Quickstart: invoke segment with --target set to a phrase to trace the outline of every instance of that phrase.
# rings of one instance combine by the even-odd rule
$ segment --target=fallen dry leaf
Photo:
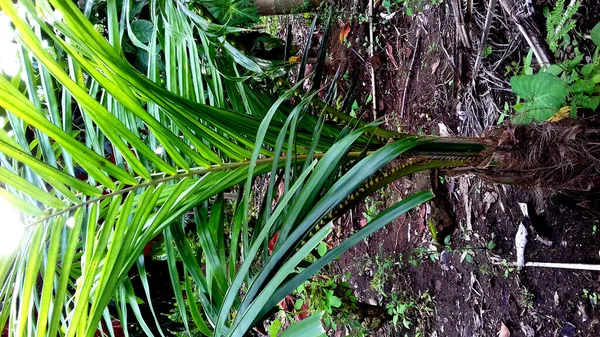
[[[339,38],[340,43],[343,43],[346,39],[351,30],[350,25],[349,23],[346,23],[342,29],[340,33]]]
[[[373,69],[376,70],[380,68],[382,64],[381,58],[379,54],[376,54],[371,57],[370,62]]]
[[[398,11],[394,11],[396,12],[389,13],[381,12],[380,15],[384,20],[390,20],[395,16]]]
[[[499,333],[499,337],[510,337],[511,334],[509,330],[505,325],[504,323],[501,323],[501,327]]]
[[[433,63],[432,62],[431,69],[431,74],[434,74],[438,68],[440,64],[440,60],[438,58],[438,60]]]
[[[442,137],[447,137],[451,136],[446,125],[442,123],[438,123],[439,131],[439,135]]]
[[[386,52],[388,57],[396,69],[397,67],[398,69],[398,65],[393,55],[393,48],[390,44],[386,42]]]
[[[586,311],[585,307],[581,301],[578,304],[578,309],[579,313],[582,317],[582,322],[584,323],[588,321],[589,320],[589,316]]]
[[[535,335],[534,329],[532,327],[521,322],[520,324],[521,330],[523,333],[525,337],[534,337]]]
[[[570,111],[570,107],[569,106],[565,106],[560,109],[554,115],[547,119],[548,122],[557,122],[569,116]]]

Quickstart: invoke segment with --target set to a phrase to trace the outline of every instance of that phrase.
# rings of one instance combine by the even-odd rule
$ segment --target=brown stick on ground
[[[540,66],[544,68],[550,65],[550,59],[546,52],[547,47],[541,34],[533,21],[530,17],[525,18],[517,16],[514,11],[515,5],[514,0],[499,0],[505,12],[507,13],[517,26],[522,35],[528,43],[534,54]]]
[[[471,49],[471,45],[465,22],[462,11],[461,0],[455,0],[450,2],[451,4],[456,22],[456,29],[457,33],[460,37],[462,43],[467,49]]]
[[[404,85],[403,95],[402,97],[400,114],[400,118],[403,118],[405,109],[406,99],[408,89],[416,58],[419,53],[420,40],[421,34],[421,30],[420,26],[417,26],[416,42],[413,53],[412,58],[408,71]]]
[[[488,37],[492,21],[494,17],[494,10],[496,6],[497,0],[490,0],[486,17],[485,25],[483,33],[481,39],[475,63],[473,69],[472,73],[473,81],[477,77],[478,73],[479,66],[480,66],[483,53]]]
[[[369,60],[372,60],[374,55],[374,49],[373,26],[373,1],[369,0],[368,5],[369,29]],[[377,117],[376,89],[375,76],[375,70],[371,62],[370,72],[371,82],[372,106],[373,114],[373,118],[376,119]]]

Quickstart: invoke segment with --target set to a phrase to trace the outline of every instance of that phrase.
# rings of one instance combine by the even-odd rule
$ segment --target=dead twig
[[[481,39],[475,63],[473,68],[472,75],[474,81],[477,76],[478,71],[482,58],[484,49],[486,45],[492,21],[494,17],[494,11],[496,6],[497,0],[490,0],[489,3],[484,29]]]
[[[414,66],[416,58],[419,53],[419,49],[421,36],[421,31],[420,26],[417,25],[416,43],[415,43],[412,60],[411,60],[404,85],[403,94],[401,103],[400,118],[404,117],[405,106],[406,102],[406,98]]]
[[[469,36],[472,24],[473,18],[473,0],[467,0],[466,6],[465,21],[465,28],[467,36]]]
[[[455,0],[451,2],[454,15],[455,19],[455,23],[462,43],[467,49],[471,48],[470,40],[466,28],[461,6],[461,0]]]
[[[533,23],[532,25],[530,17],[527,22],[523,19],[518,17],[513,10],[514,6],[514,2],[511,0],[499,0],[504,10],[517,26],[521,34],[528,43],[534,54],[540,66],[544,68],[550,65],[550,60],[544,48],[545,44],[543,38]]]
[[[440,45],[441,48],[445,55],[447,59],[448,63],[456,76],[460,76],[460,73],[454,62],[446,49],[443,45]]]
[[[369,57],[371,61],[374,55],[374,49],[373,26],[373,0],[369,0],[368,5],[369,29]],[[377,110],[376,95],[375,71],[372,63],[370,68],[371,82],[372,106],[373,114],[373,118],[376,119]]]

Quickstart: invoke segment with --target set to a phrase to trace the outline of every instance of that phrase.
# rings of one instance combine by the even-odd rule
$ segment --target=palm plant
[[[134,319],[142,332],[151,336],[160,319],[153,306],[143,252],[149,243],[161,238],[179,316],[187,332],[194,331],[207,336],[243,336],[266,317],[286,295],[350,247],[405,212],[434,196],[428,190],[405,199],[378,215],[367,226],[319,258],[306,259],[331,230],[331,220],[354,203],[385,184],[413,172],[432,168],[476,166],[490,161],[490,139],[444,139],[396,134],[355,120],[317,101],[314,92],[302,96],[294,106],[287,99],[299,93],[297,84],[278,98],[262,86],[263,80],[285,72],[286,63],[260,59],[235,44],[232,37],[246,29],[231,24],[239,16],[252,15],[238,2],[212,2],[213,9],[177,1],[140,2],[108,0],[100,6],[90,2],[81,10],[70,0],[23,0],[16,6],[11,0],[0,0],[0,6],[14,27],[21,63],[20,74],[11,78],[0,76],[0,106],[6,112],[0,133],[0,195],[21,212],[26,229],[19,249],[0,258],[1,300],[0,324],[9,336],[93,336],[101,333],[113,336],[119,333],[111,322],[116,319],[125,331]],[[323,334],[318,314],[289,328],[281,336],[317,336]],[[253,181],[261,175],[268,182],[260,208],[252,210]],[[144,289],[141,294],[134,291],[128,274],[136,269]],[[225,202],[223,192],[238,191],[236,203]],[[150,308],[151,317],[141,315],[140,301]],[[325,116],[345,122],[341,125],[325,120]],[[400,165],[386,166],[396,158],[402,158]],[[148,20],[139,18],[143,9]],[[387,137],[397,140],[386,145]],[[275,192],[280,183],[284,192]],[[317,117],[305,112],[317,111]]]

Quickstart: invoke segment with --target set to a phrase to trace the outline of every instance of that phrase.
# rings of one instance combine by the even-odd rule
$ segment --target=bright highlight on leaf
[[[12,77],[18,74],[19,69],[18,48],[17,44],[13,42],[14,34],[10,26],[10,19],[5,14],[0,12],[0,72]]]
[[[18,214],[16,211],[4,198],[0,197],[0,217],[1,215],[0,224],[0,256],[6,256],[11,254],[19,247],[24,231],[24,227]]]

